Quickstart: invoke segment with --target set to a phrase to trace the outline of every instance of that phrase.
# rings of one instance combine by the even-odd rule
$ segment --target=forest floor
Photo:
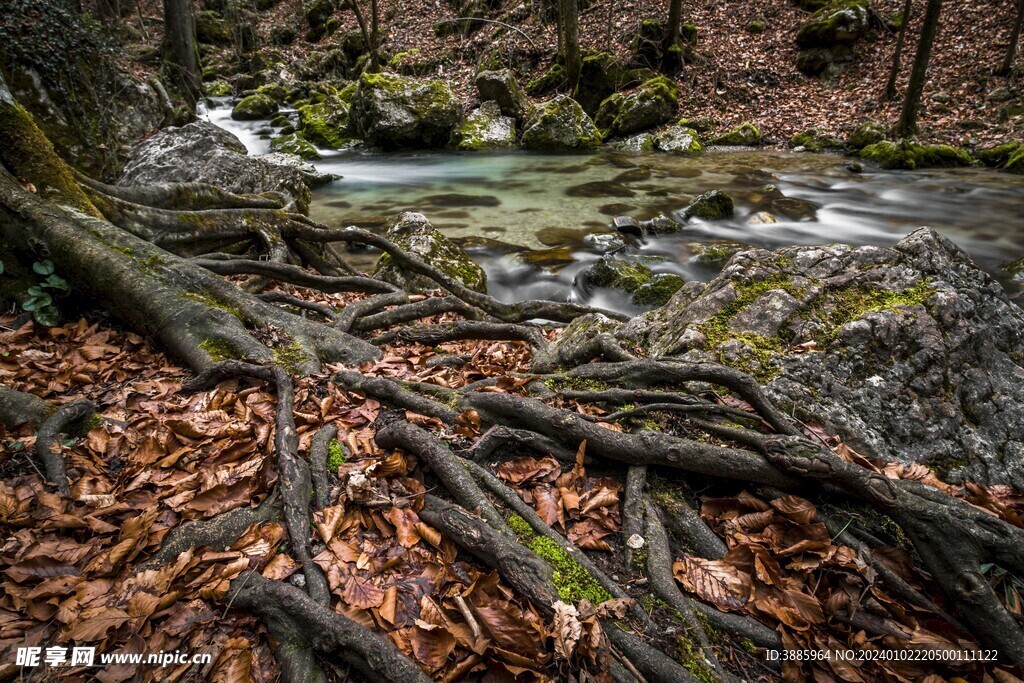
[[[690,118],[711,117],[722,131],[744,121],[754,122],[771,142],[783,143],[800,130],[815,127],[832,134],[841,134],[870,119],[894,124],[899,112],[899,101],[879,105],[879,98],[887,79],[896,40],[895,33],[883,28],[874,30],[878,39],[861,41],[856,47],[857,60],[832,81],[809,78],[797,71],[795,33],[809,15],[787,1],[745,0],[741,2],[684,3],[684,21],[698,27],[697,59],[680,73],[680,115]],[[983,145],[1019,137],[1024,123],[999,121],[1002,104],[987,97],[997,87],[1020,93],[1024,70],[1019,65],[1007,79],[991,76],[1005,53],[1014,16],[1014,4],[1008,0],[969,0],[945,4],[933,55],[920,119],[921,139],[964,146]],[[416,50],[425,57],[449,56],[430,76],[444,80],[471,106],[477,96],[473,83],[478,57],[493,50],[522,57],[533,69],[519,74],[522,83],[544,72],[553,62],[556,40],[554,23],[543,23],[534,16],[514,21],[516,2],[507,2],[489,17],[507,20],[526,35],[489,25],[470,36],[436,36],[436,23],[456,18],[450,3],[439,0],[382,0],[383,49],[391,54]],[[581,42],[584,49],[609,51],[628,57],[629,43],[641,20],[667,16],[667,1],[624,0],[592,3],[581,12]],[[330,43],[329,37],[316,44],[306,42],[301,0],[283,0],[274,9],[260,15],[259,31],[265,40],[274,26],[294,25],[300,38],[282,51],[296,58]],[[925,1],[914,0],[898,91],[901,96],[908,77]],[[902,0],[874,0],[871,6],[880,21],[902,10]],[[342,23],[341,32],[358,28],[351,10],[339,10],[335,15]],[[746,28],[758,16],[766,20],[763,34],[749,33]]]

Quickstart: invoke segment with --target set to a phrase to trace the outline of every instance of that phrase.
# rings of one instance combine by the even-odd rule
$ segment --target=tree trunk
[[[195,23],[189,0],[164,0],[164,37],[163,50],[165,67],[169,74],[169,80],[185,98],[192,110],[201,95],[201,73],[198,49],[195,32]]]
[[[1015,57],[1016,49],[1024,24],[1024,0],[1018,0],[1017,5],[1017,12],[1006,54],[1001,64],[995,72],[996,76],[1009,76],[1011,72],[1013,62]]]
[[[679,43],[682,8],[682,0],[671,0],[669,6],[669,10],[666,41],[666,49],[675,46]]]
[[[917,131],[917,120],[931,54],[938,28],[942,0],[928,0],[923,22],[921,34],[904,101],[900,118],[894,130],[895,134],[900,137],[906,137],[914,135]]]
[[[379,47],[381,41],[380,36],[379,7],[378,0],[371,0],[371,34],[370,55],[370,72],[377,72],[379,69]]]
[[[912,0],[905,0],[903,8],[903,12],[902,23],[899,30],[895,47],[892,64],[889,77],[881,97],[881,102],[887,102],[893,100],[896,95],[896,88],[898,76],[900,69],[903,50],[908,26],[910,22],[912,10]]]
[[[564,33],[565,62],[569,88],[574,91],[578,84],[582,67],[579,38],[579,13],[578,0],[562,0],[562,21]]]

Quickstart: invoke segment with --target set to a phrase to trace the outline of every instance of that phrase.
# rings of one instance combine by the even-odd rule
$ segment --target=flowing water
[[[433,152],[402,154],[325,151],[315,167],[343,178],[314,191],[310,217],[331,227],[354,225],[371,229],[383,229],[387,217],[401,211],[421,211],[441,232],[460,241],[487,272],[491,294],[508,301],[536,298],[582,301],[626,311],[630,304],[608,292],[587,292],[575,282],[578,273],[608,250],[612,217],[625,214],[643,221],[659,214],[673,215],[698,194],[713,189],[725,190],[736,202],[736,217],[725,221],[691,221],[677,234],[646,239],[631,246],[649,257],[655,272],[674,272],[688,279],[708,280],[716,271],[696,263],[694,244],[728,241],[766,247],[836,243],[890,245],[921,225],[934,227],[967,251],[979,265],[999,278],[1012,296],[1019,297],[1024,282],[1013,280],[999,265],[1024,255],[1024,177],[980,169],[928,170],[909,172],[882,171],[865,166],[861,173],[849,170],[850,159],[836,155],[767,150],[710,150],[697,159],[607,151],[586,155]],[[268,151],[269,141],[259,135],[266,122],[233,122],[228,108],[215,107],[205,116],[238,136],[254,155]],[[769,212],[779,220],[774,223],[750,222],[758,212]],[[369,267],[369,255],[354,255],[358,267]],[[764,189],[770,183],[785,197]]]

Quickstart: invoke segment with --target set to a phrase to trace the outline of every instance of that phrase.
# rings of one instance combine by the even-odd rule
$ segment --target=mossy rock
[[[270,40],[272,44],[282,46],[291,45],[296,40],[298,33],[294,27],[290,26],[279,26],[273,28],[270,33]]]
[[[272,98],[263,94],[254,94],[242,99],[233,109],[231,115],[233,119],[240,120],[251,120],[268,119],[278,112],[278,103]]]
[[[606,51],[584,55],[581,65],[580,79],[573,96],[591,117],[596,116],[603,101],[622,88],[631,86],[639,82],[637,70],[632,70],[615,56]]]
[[[271,140],[270,147],[271,151],[293,154],[307,160],[317,160],[322,157],[311,143],[294,133],[274,138]]]
[[[870,26],[871,17],[870,8],[870,0],[838,0],[820,9],[813,14],[810,21],[804,24],[797,33],[796,42],[801,48],[830,47],[840,44],[849,46],[854,44],[866,34]]]
[[[484,270],[470,258],[468,254],[454,242],[435,229],[423,214],[407,212],[399,215],[391,224],[386,234],[389,239],[407,252],[418,256],[470,289],[484,294],[487,290],[487,279]],[[378,259],[372,275],[412,292],[423,292],[437,289],[439,285],[428,278],[410,273],[394,264],[389,255],[385,254]]]
[[[1024,257],[1015,260],[1006,262],[999,267],[1015,279],[1020,279],[1024,278]]]
[[[844,148],[845,144],[843,140],[823,133],[815,128],[811,128],[796,134],[790,139],[788,144],[790,148],[802,148],[806,151],[811,152],[818,152],[840,150]]]
[[[887,133],[887,129],[883,124],[872,121],[868,121],[858,126],[849,136],[845,145],[848,150],[858,152],[868,146],[885,140]]]
[[[719,136],[712,138],[708,144],[719,146],[754,146],[760,144],[761,140],[761,135],[758,129],[752,123],[746,122]]]
[[[339,149],[351,142],[351,138],[347,135],[349,124],[349,109],[340,98],[329,98],[320,103],[301,106],[298,110],[299,116],[299,129],[304,139],[316,145],[326,148]]]
[[[713,268],[720,269],[731,259],[734,254],[749,248],[745,245],[737,242],[725,241],[708,243],[692,243],[688,244],[693,260],[702,265]]]
[[[469,115],[452,134],[452,146],[461,151],[475,151],[505,149],[513,147],[516,139],[515,119],[509,116],[504,116],[497,102],[487,101]]]
[[[195,17],[196,39],[200,44],[223,45],[231,41],[231,31],[227,21],[216,12],[205,10],[196,12]]]
[[[655,307],[664,305],[685,282],[680,276],[671,274],[656,274],[645,264],[634,258],[627,259],[604,256],[580,274],[587,287],[615,289],[631,295],[634,304],[644,307]]]
[[[966,151],[946,145],[919,145],[906,140],[898,142],[884,141],[870,145],[861,150],[861,157],[877,164],[884,169],[893,169],[912,170],[924,168],[947,168],[969,166],[972,162],[970,155]]]
[[[682,214],[687,220],[694,218],[705,220],[725,220],[733,217],[735,213],[734,203],[731,197],[721,190],[712,190],[698,196],[683,209]]]
[[[286,101],[288,93],[287,89],[279,83],[272,83],[270,84],[262,85],[256,89],[256,94],[260,95],[264,95],[279,103]]]
[[[1024,174],[1024,145],[1021,145],[1009,158],[1002,168],[1009,172],[1017,174]]]
[[[679,91],[674,81],[664,76],[660,76],[645,82],[630,93],[616,93],[607,98],[600,106],[595,123],[603,132],[605,137],[626,135],[650,129],[671,121],[677,115]]]
[[[522,119],[527,110],[529,103],[525,94],[514,75],[510,69],[480,71],[476,77],[475,82],[482,102],[495,101],[499,107],[502,115],[512,117],[518,121]]]
[[[818,77],[833,78],[843,71],[847,65],[855,59],[855,52],[847,45],[838,44],[830,47],[814,47],[802,50],[797,54],[796,67],[800,72],[810,77]]]
[[[351,131],[370,144],[388,150],[444,147],[448,143],[452,132],[459,121],[461,109],[458,99],[447,85],[440,81],[422,81],[384,72],[374,74],[362,73],[353,97],[349,115]]]
[[[335,6],[333,0],[306,0],[303,4],[303,13],[309,27],[315,31],[322,30],[324,25],[334,12]]]
[[[565,95],[559,95],[554,98],[531,108],[524,126],[522,144],[524,148],[542,151],[573,151],[596,150],[601,146],[601,135],[593,122],[576,101]]]
[[[675,125],[684,128],[688,128],[694,130],[702,136],[712,131],[716,127],[716,123],[714,119],[710,117],[683,117],[678,120]]]
[[[658,132],[654,137],[654,146],[658,151],[683,156],[698,156],[704,151],[699,139],[699,134],[694,129],[676,125]]]
[[[746,32],[756,35],[764,33],[767,26],[767,22],[764,15],[758,15],[749,22],[745,28]]]
[[[204,84],[203,87],[204,94],[208,97],[221,97],[230,96],[233,91],[233,86],[225,80],[219,79]]]
[[[551,93],[567,84],[567,74],[563,65],[559,63],[557,63],[541,75],[529,81],[526,86],[526,92],[533,97],[539,97]]]
[[[994,146],[980,149],[975,152],[975,156],[984,164],[989,167],[1000,167],[1007,163],[1014,154],[1024,146],[1024,143],[1017,141],[1011,141]]]

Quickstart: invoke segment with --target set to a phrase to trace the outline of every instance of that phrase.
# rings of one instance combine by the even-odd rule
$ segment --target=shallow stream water
[[[698,158],[607,151],[585,155],[432,152],[401,154],[325,151],[315,167],[343,178],[314,191],[310,217],[332,227],[351,225],[380,230],[387,217],[401,211],[421,211],[445,234],[459,240],[487,271],[491,294],[509,302],[529,298],[570,299],[632,312],[629,302],[611,292],[588,292],[575,283],[577,274],[608,249],[597,235],[612,233],[611,218],[623,214],[642,220],[681,210],[694,196],[714,188],[726,191],[736,202],[736,217],[726,221],[691,221],[677,234],[647,239],[632,246],[650,257],[653,270],[706,281],[716,272],[696,262],[694,244],[725,240],[766,247],[836,243],[890,245],[921,225],[934,227],[970,253],[979,265],[999,278],[1012,296],[1020,297],[1023,283],[1000,269],[1001,263],[1024,256],[1024,177],[980,169],[928,170],[909,172],[883,171],[866,166],[861,173],[849,170],[851,160],[838,155],[797,153],[779,150],[711,150]],[[232,121],[229,108],[213,107],[205,116],[238,136],[252,154],[266,153],[270,143],[258,133],[268,123]],[[765,210],[779,219],[774,223],[750,223],[751,217]],[[371,256],[355,254],[358,267],[369,267]],[[775,185],[785,198],[763,191],[766,184]]]

